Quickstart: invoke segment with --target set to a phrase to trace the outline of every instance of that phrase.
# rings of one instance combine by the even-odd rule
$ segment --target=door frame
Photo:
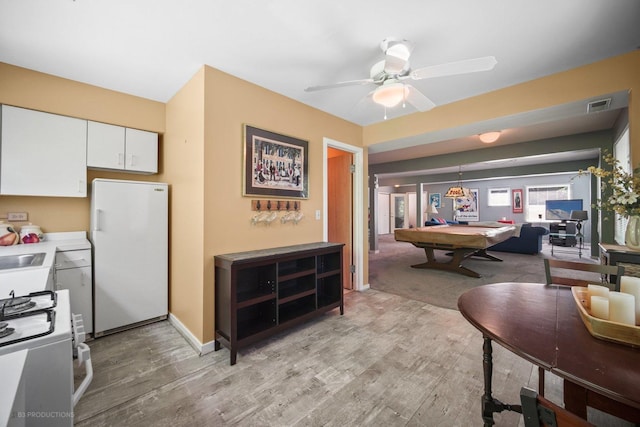
[[[353,249],[353,260],[355,267],[355,271],[353,279],[353,285],[355,290],[360,291],[366,289],[363,282],[364,256],[364,225],[363,218],[364,212],[363,171],[363,149],[328,138],[324,137],[323,140],[323,241],[328,242],[328,147],[335,148],[352,154],[355,168],[355,172],[352,174],[353,204],[353,239],[352,243]]]

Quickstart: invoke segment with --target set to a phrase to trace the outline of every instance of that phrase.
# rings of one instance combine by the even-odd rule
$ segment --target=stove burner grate
[[[1,322],[3,323],[0,323],[0,338],[2,338],[10,335],[16,330],[13,328],[6,327],[9,325],[5,322]]]
[[[0,309],[3,315],[7,315],[16,313],[31,309],[36,305],[35,301],[32,301],[30,297],[15,297],[17,298],[12,298],[0,300]]]

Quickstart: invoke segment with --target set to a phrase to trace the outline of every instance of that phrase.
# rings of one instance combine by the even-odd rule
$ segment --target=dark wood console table
[[[343,314],[342,252],[344,243],[313,243],[220,255],[215,255],[215,351],[219,350],[222,344],[230,350],[230,365],[235,364],[238,349],[336,308]]]
[[[609,342],[592,337],[582,322],[570,289],[562,286],[527,283],[500,283],[477,287],[464,293],[458,300],[458,306],[463,316],[483,334],[484,393],[482,397],[482,415],[485,427],[494,425],[493,413],[509,410],[520,411],[520,406],[504,404],[492,396],[491,384],[492,374],[492,341],[496,342],[522,358],[559,376],[564,379],[565,408],[586,420],[586,407],[590,406],[635,423],[640,423],[640,349]]]

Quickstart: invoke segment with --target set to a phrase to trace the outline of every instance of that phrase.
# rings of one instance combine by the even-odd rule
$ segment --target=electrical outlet
[[[26,221],[28,220],[28,216],[27,212],[8,212],[7,217],[8,221]]]

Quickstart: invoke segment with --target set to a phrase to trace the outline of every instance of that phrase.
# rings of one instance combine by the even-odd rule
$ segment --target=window
[[[525,209],[526,222],[540,222],[544,220],[545,208],[545,204],[547,200],[566,200],[570,199],[570,188],[568,184],[563,184],[559,185],[550,185],[526,186]]]
[[[510,188],[488,188],[488,206],[511,206]]]

